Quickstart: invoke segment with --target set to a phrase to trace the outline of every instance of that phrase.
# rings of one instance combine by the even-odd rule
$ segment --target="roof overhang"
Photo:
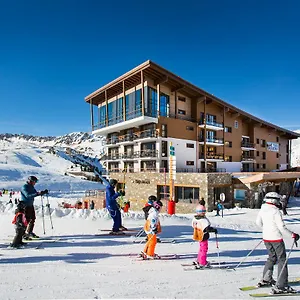
[[[278,134],[286,135],[287,140],[300,137],[300,134],[280,127],[265,121],[254,116],[232,105],[201,89],[162,67],[148,59],[147,61],[143,63],[126,73],[107,84],[85,97],[85,101],[94,105],[98,105],[106,100],[122,93],[123,91],[133,87],[142,82],[142,76],[152,78],[155,84],[164,83],[168,84],[173,92],[178,91],[189,96],[195,101],[199,102],[206,101],[207,104],[214,102],[225,108],[225,111],[245,118],[246,122],[252,122],[259,126],[265,126],[279,132]]]

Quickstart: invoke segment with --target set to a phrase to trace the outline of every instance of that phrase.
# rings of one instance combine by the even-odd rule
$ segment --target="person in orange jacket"
[[[161,201],[159,200],[155,200],[152,205],[153,206],[149,209],[147,219],[144,228],[145,233],[146,231],[147,237],[148,239],[143,252],[142,253],[142,257],[145,259],[154,259],[159,258],[159,256],[155,254],[155,249],[157,242],[157,234],[162,232],[161,231],[161,227],[159,219],[159,213],[163,205]]]
[[[11,248],[19,248],[24,245],[26,245],[26,243],[22,242],[22,237],[24,236],[26,228],[28,224],[28,223],[25,216],[25,208],[22,202],[20,202],[17,206],[16,210],[15,211],[15,216],[11,223],[15,225],[16,236],[15,234],[15,236],[12,243],[10,245]]]

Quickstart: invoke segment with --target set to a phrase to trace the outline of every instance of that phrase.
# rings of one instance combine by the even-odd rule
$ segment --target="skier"
[[[119,206],[117,203],[117,199],[120,195],[125,196],[125,192],[121,190],[122,191],[116,192],[115,190],[116,184],[117,186],[118,181],[114,179],[110,179],[109,181],[109,185],[107,185],[106,190],[106,207],[108,210],[114,222],[112,230],[110,234],[116,235],[120,235],[124,234],[123,230],[127,230],[126,229],[122,224],[121,214]]]
[[[217,211],[216,216],[220,216],[219,212],[221,211],[222,213],[222,218],[223,216],[223,206],[221,202],[220,201],[219,199],[217,202]]]
[[[213,232],[217,235],[217,229],[212,227],[210,222],[206,216],[205,217],[206,212],[206,208],[202,205],[198,205],[196,209],[196,214],[193,219],[192,222],[192,226],[194,229],[193,239],[199,241],[199,249],[197,259],[198,260],[193,263],[195,264],[195,268],[211,268],[210,264],[207,260],[207,259],[209,232]]]
[[[12,243],[11,242],[10,247],[15,248],[19,248],[22,246],[26,245],[26,243],[22,242],[22,237],[24,236],[26,228],[28,224],[28,223],[25,216],[25,208],[22,202],[20,202],[17,206],[16,210],[15,211],[15,216],[12,222],[15,226],[16,235],[15,236]]]
[[[157,197],[153,195],[152,195],[148,197],[148,200],[143,209],[145,216],[145,220],[147,220],[149,214],[149,210],[152,208],[154,200],[155,201],[157,201]]]
[[[265,195],[264,200],[256,220],[256,224],[262,228],[263,238],[269,256],[264,267],[262,280],[258,284],[258,286],[273,286],[271,292],[272,294],[293,293],[297,292],[292,287],[288,286],[288,273],[285,244],[283,238],[283,233],[291,236],[295,242],[299,239],[299,235],[287,229],[283,220],[280,210],[280,206],[281,196],[275,192],[270,192]],[[277,261],[278,263],[278,274],[277,283],[273,278],[273,269]]]
[[[34,176],[29,176],[27,182],[23,186],[21,190],[21,198],[20,202],[22,202],[25,207],[25,213],[26,219],[28,223],[27,230],[27,234],[25,234],[24,238],[28,240],[28,239],[33,238],[40,238],[33,231],[36,217],[35,212],[34,205],[33,205],[35,197],[41,195],[41,196],[48,193],[47,189],[43,191],[37,192],[34,186],[38,181],[38,179]]]
[[[288,199],[286,195],[283,195],[281,201],[283,214],[286,215],[288,215],[287,211],[286,208],[287,210],[287,205]]]
[[[155,254],[155,249],[157,242],[157,234],[162,232],[161,231],[161,227],[159,219],[159,213],[163,205],[161,201],[159,200],[155,200],[152,205],[153,206],[149,209],[147,219],[144,227],[144,231],[145,231],[148,237],[148,240],[145,246],[144,250],[141,254],[144,259],[155,259],[159,258],[159,256]]]

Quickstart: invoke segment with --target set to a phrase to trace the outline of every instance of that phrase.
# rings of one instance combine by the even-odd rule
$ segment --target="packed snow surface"
[[[256,284],[261,277],[264,263],[267,257],[263,242],[236,271],[220,269],[192,271],[184,271],[181,264],[193,262],[198,251],[198,243],[192,241],[191,215],[168,216],[163,211],[161,218],[163,232],[160,237],[164,243],[157,243],[156,252],[163,256],[178,254],[178,259],[147,261],[138,261],[135,256],[144,248],[143,238],[106,236],[95,236],[96,233],[102,233],[99,229],[111,229],[112,221],[105,210],[88,210],[62,209],[57,206],[65,198],[50,196],[51,214],[54,229],[51,229],[50,217],[47,209],[45,217],[45,236],[43,232],[41,201],[40,196],[35,200],[37,215],[35,232],[43,238],[60,238],[55,242],[42,244],[41,249],[34,249],[38,241],[29,242],[25,249],[11,250],[6,249],[14,234],[14,229],[11,223],[14,213],[14,205],[8,203],[8,194],[0,199],[0,262],[1,266],[0,299],[89,299],[112,298],[159,298],[230,299],[250,299],[249,292],[241,292],[238,287]],[[261,240],[261,233],[254,221],[259,210],[238,208],[225,211],[224,218],[215,216],[214,212],[206,214],[214,227],[218,228],[218,250],[215,235],[210,235],[208,260],[215,263],[218,268],[218,262],[225,262],[226,266],[235,267]],[[285,220],[288,228],[296,232],[300,233],[300,199],[292,198]],[[138,230],[144,225],[144,216],[142,212],[130,212],[123,215],[123,223],[126,227]],[[299,251],[297,247],[292,252],[289,261],[289,273],[291,279],[299,276]],[[292,244],[292,237],[286,237],[287,252]]]

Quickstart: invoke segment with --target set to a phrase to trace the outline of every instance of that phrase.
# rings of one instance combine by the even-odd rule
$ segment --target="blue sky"
[[[64,0],[44,1],[10,1],[0,0],[0,97],[1,101],[0,132],[23,133],[38,135],[60,135],[76,131],[91,131],[89,105],[84,102],[84,97],[93,91],[144,61],[150,59],[189,81],[226,101],[256,116],[289,129],[300,129],[300,37],[299,1],[264,0],[256,1],[224,0],[166,1],[162,0],[140,1],[79,1]]]

